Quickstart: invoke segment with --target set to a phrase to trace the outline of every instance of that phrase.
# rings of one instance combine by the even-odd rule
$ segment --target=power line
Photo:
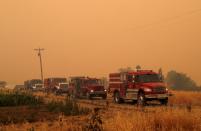
[[[38,55],[40,60],[40,65],[41,77],[42,82],[44,80],[43,75],[43,71],[42,60],[41,51],[44,51],[44,48],[37,48],[39,49],[35,49],[33,50],[38,51]]]
[[[183,13],[179,15],[167,18],[160,21],[155,22],[148,24],[140,26],[134,27],[133,30],[136,30],[145,28],[152,27],[152,26],[161,24],[166,23],[170,21],[182,18],[182,17],[190,15],[201,12],[201,9],[196,9],[198,10],[195,10]]]

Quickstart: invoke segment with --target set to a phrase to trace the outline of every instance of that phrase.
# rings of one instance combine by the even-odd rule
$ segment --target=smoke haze
[[[5,80],[11,83],[22,83],[25,79],[40,78],[39,60],[37,54],[33,49],[41,47],[46,49],[42,52],[45,77],[54,76],[89,75],[100,77],[109,75],[108,73],[117,71],[121,67],[134,67],[139,64],[146,69],[153,69],[157,71],[160,66],[166,72],[172,69],[189,74],[198,84],[201,84],[201,26],[201,0],[154,0],[152,1],[142,0],[71,0],[73,1],[64,0],[0,0],[0,58],[1,62],[0,75],[0,80]]]

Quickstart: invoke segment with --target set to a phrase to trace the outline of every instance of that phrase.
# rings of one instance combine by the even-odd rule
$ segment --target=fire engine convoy
[[[57,94],[68,93],[68,86],[67,79],[65,78],[47,78],[45,79],[44,80],[44,85],[45,91],[49,92],[53,92]]]
[[[113,93],[112,94],[116,103],[121,103],[125,101],[123,100],[131,100],[136,101],[138,105],[145,105],[146,103],[146,101],[156,100],[160,101],[161,104],[166,105],[168,102],[168,90],[165,85],[165,84],[158,73],[156,73],[150,70],[139,70],[137,71],[125,72],[119,73],[115,73],[109,74],[109,93]]]
[[[166,105],[168,102],[168,91],[160,73],[153,72],[152,70],[139,70],[139,69],[136,71],[130,71],[117,73],[113,73],[109,74],[109,82],[108,93],[112,94],[115,103],[121,103],[127,100],[131,100],[137,102],[138,105],[145,105],[147,101],[158,100],[162,105]],[[70,79],[68,83],[66,78],[50,78],[44,79],[44,89],[43,87],[43,83],[41,80],[37,79],[29,80],[24,82],[24,85],[26,89],[30,89],[34,90],[41,89],[46,91],[47,92],[52,92],[57,94],[61,94],[65,93],[72,97],[73,98],[84,98],[91,99],[94,97],[100,97],[103,99],[107,99],[107,91],[103,85],[101,84],[101,80],[96,78],[84,77],[70,77]]]
[[[29,90],[38,91],[43,89],[43,84],[42,80],[38,79],[31,79],[33,80],[28,80],[24,82],[24,88]]]
[[[85,77],[71,77],[70,80],[71,78],[69,86],[69,93],[72,97],[77,98],[83,98],[92,99],[94,97],[102,97],[102,99],[106,99],[107,97],[107,92],[103,85],[100,84],[100,79]]]

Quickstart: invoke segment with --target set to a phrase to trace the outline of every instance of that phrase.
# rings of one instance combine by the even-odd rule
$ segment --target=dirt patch
[[[29,107],[31,106],[20,106],[16,107],[0,107],[0,124],[9,124],[14,123],[12,124],[28,122],[46,121],[52,121],[56,119],[58,119],[59,114],[58,113],[54,113],[48,112],[47,107],[45,106]]]

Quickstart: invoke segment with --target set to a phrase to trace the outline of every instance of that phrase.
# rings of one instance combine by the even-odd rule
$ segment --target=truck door
[[[126,97],[126,93],[128,86],[127,78],[127,74],[125,73],[121,73],[120,78],[122,82],[122,84],[120,86],[120,96],[122,97]]]
[[[75,87],[76,88],[75,91],[77,96],[80,97],[81,87],[82,80],[81,79],[77,79]]]
[[[79,92],[81,97],[85,96],[86,94],[86,81],[82,79],[80,82],[80,89],[79,90],[81,91]]]
[[[127,99],[136,99],[137,97],[137,91],[135,83],[135,76],[133,75],[128,75],[128,89],[127,87],[126,95]]]

